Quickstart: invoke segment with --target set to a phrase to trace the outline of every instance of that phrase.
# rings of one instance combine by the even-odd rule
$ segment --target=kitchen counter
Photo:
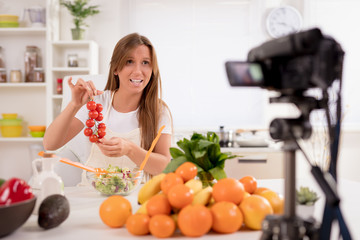
[[[37,215],[32,215],[24,225],[12,234],[2,239],[24,239],[28,240],[37,239],[55,240],[72,239],[153,239],[157,239],[150,235],[140,237],[131,235],[125,227],[116,229],[110,228],[103,223],[100,218],[98,213],[100,204],[107,198],[100,195],[94,190],[88,187],[66,187],[65,194],[70,203],[70,214],[67,220],[54,229],[44,230],[37,225]],[[353,239],[360,239],[360,230],[358,227],[360,224],[360,204],[358,203],[360,194],[357,190],[360,188],[360,183],[346,180],[340,181],[339,193],[342,198],[342,212],[351,231]],[[199,239],[226,239],[230,240],[235,239],[250,240],[259,239],[261,235],[261,231],[244,231],[242,230],[235,233],[223,235],[210,232]],[[297,184],[302,186],[306,185],[317,191],[321,197],[315,206],[315,216],[317,220],[321,220],[324,202],[324,196],[317,186],[309,179],[304,180],[298,180]],[[273,179],[269,180],[259,180],[258,186],[267,187],[283,194],[283,185],[284,181],[281,179]],[[139,207],[137,200],[137,192],[125,197],[131,202],[134,213]],[[177,239],[192,239],[184,236],[177,230],[173,237]]]

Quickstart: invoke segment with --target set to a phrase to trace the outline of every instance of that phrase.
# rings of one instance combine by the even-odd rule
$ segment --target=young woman
[[[132,168],[141,164],[152,142],[161,126],[166,125],[144,169],[146,174],[156,175],[164,169],[171,158],[169,151],[171,145],[172,123],[171,114],[167,106],[161,99],[161,80],[155,50],[149,39],[134,32],[122,38],[115,46],[111,60],[107,84],[104,91],[97,90],[92,82],[79,79],[73,85],[71,77],[68,82],[72,95],[71,101],[47,129],[44,138],[43,143],[45,150],[56,150],[63,146],[85,128],[85,122],[89,118],[86,103],[93,98],[95,102],[103,105],[103,121],[106,125],[106,136],[84,150],[89,152],[85,164],[94,167],[107,168],[109,164],[115,166]],[[87,137],[82,144],[91,145]]]

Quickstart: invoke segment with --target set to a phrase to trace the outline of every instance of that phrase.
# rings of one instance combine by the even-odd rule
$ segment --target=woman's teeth
[[[141,83],[142,81],[143,80],[130,79],[131,82],[136,83]]]

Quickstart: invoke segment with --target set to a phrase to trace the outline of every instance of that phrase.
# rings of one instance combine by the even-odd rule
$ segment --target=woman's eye
[[[126,64],[130,64],[133,63],[133,60],[127,60]]]
[[[143,63],[144,65],[149,64],[151,63],[148,61],[143,61]]]

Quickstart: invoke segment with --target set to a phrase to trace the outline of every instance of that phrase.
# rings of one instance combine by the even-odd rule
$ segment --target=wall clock
[[[274,38],[278,38],[289,34],[299,32],[302,26],[302,17],[300,13],[296,8],[289,6],[281,6],[283,7],[278,7],[271,10],[266,19],[266,28],[270,36]]]

